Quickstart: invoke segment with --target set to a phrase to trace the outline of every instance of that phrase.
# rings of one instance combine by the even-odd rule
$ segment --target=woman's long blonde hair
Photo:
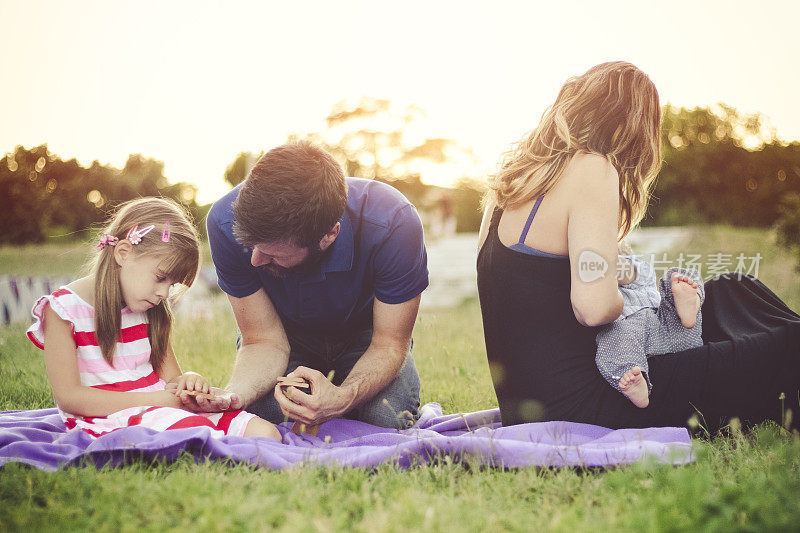
[[[561,89],[556,100],[544,113],[538,127],[503,156],[499,172],[490,178],[489,191],[500,208],[505,209],[530,201],[549,192],[555,186],[575,152],[584,152],[602,155],[613,165],[619,174],[620,202],[618,226],[618,240],[622,240],[645,216],[651,189],[661,166],[661,125],[662,115],[657,90],[648,76],[632,64],[625,62],[608,62],[594,66],[583,75],[568,79]]]
[[[184,207],[169,199],[152,197],[145,197],[124,203],[117,207],[108,224],[101,232],[123,240],[130,229],[137,225],[140,229],[153,224],[154,228],[142,237],[141,241],[132,247],[133,253],[164,257],[163,269],[168,277],[180,283],[185,291],[195,280],[199,266],[199,239],[190,215]],[[108,246],[96,253],[92,265],[92,272],[95,278],[94,299],[96,332],[98,343],[105,359],[111,364],[121,328],[121,311],[125,305],[120,282],[120,267],[114,257],[114,247]],[[173,317],[169,297],[146,311],[151,349],[150,361],[155,369],[160,368],[167,350]],[[167,243],[162,237],[166,222],[169,222],[169,238]]]

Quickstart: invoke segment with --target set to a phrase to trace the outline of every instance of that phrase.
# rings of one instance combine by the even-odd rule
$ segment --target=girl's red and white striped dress
[[[110,391],[129,392],[144,392],[165,390],[166,384],[155,372],[150,362],[151,347],[148,336],[148,325],[145,313],[135,313],[126,307],[122,310],[120,339],[117,343],[113,358],[113,365],[109,365],[99,348],[95,332],[94,308],[66,287],[62,287],[51,294],[40,298],[34,305],[32,312],[35,321],[26,334],[37,347],[44,349],[44,317],[47,304],[60,317],[71,325],[73,338],[77,347],[78,369],[82,385]],[[84,417],[68,413],[59,408],[59,412],[68,429],[78,428],[96,438],[120,428],[137,425],[160,430],[205,426],[211,429],[212,436],[219,437],[226,435],[243,436],[247,424],[255,415],[239,410],[220,413],[196,413],[172,407],[139,406],[124,409],[103,417]]]

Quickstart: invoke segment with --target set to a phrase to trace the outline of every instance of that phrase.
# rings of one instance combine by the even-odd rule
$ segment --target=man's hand
[[[192,392],[185,390],[177,390],[177,383],[168,383],[166,389],[174,394],[178,397],[182,404],[181,408],[194,412],[219,412],[242,409],[243,405],[241,400],[237,394],[215,387],[211,387],[208,393],[193,394]]]
[[[347,412],[352,404],[353,399],[348,397],[343,389],[334,385],[320,372],[314,369],[300,366],[285,377],[290,378],[299,378],[307,380],[310,385],[310,394],[293,386],[283,388],[279,382],[275,387],[274,395],[284,414],[288,417],[303,424],[310,425],[320,424],[337,417]]]
[[[244,298],[237,298],[227,295],[233,310],[237,325],[242,335],[241,346],[238,351],[231,378],[225,388],[234,393],[239,399],[240,405],[250,405],[259,398],[269,393],[273,380],[285,372],[289,357],[290,347],[280,319],[263,288]]]

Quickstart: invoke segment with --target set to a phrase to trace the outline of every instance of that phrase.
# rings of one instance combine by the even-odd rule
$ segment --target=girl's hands
[[[184,390],[197,393],[209,394],[211,388],[209,382],[202,376],[195,372],[186,372],[167,384],[167,390],[171,390],[175,395],[179,395]]]
[[[201,392],[184,390],[177,391],[177,383],[172,382],[167,384],[166,388],[168,394],[173,395],[179,403],[179,407],[186,410],[194,412],[206,412],[211,413],[242,409],[243,405],[241,400],[237,394],[221,389],[215,387],[211,387],[209,392],[205,393]]]
[[[180,409],[184,407],[179,397],[169,390],[165,390],[163,391],[158,391],[152,392],[153,398],[152,404],[156,406],[178,408]]]
[[[202,376],[195,372],[186,372],[173,380],[166,385],[166,391],[174,396],[177,402],[177,407],[195,412],[201,411],[196,400],[201,398],[210,400],[214,398],[214,393],[208,381]]]

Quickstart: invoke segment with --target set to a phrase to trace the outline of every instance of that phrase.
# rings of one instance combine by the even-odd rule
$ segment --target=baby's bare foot
[[[624,395],[630,399],[634,405],[640,408],[646,408],[649,404],[649,395],[647,383],[639,367],[635,365],[631,370],[623,375],[619,382],[620,388]]]
[[[676,311],[684,327],[691,328],[696,324],[697,313],[700,307],[700,298],[697,292],[697,283],[686,276],[673,271],[671,278],[671,285]]]

